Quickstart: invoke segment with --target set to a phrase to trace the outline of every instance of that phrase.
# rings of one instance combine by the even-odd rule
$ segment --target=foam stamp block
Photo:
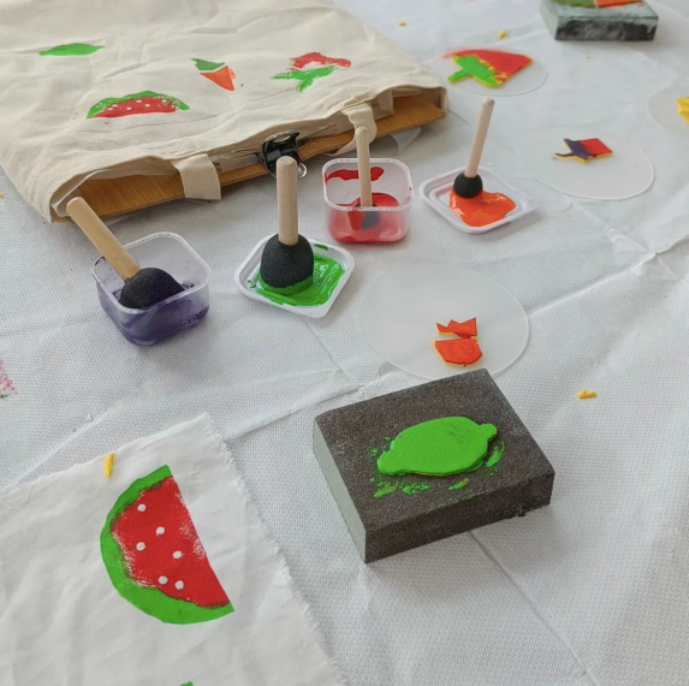
[[[550,31],[557,40],[598,40],[621,41],[653,41],[658,23],[658,16],[645,1],[632,2],[615,0],[617,4],[611,4],[602,0],[541,0],[541,13]]]
[[[370,562],[542,507],[550,503],[555,473],[546,457],[486,370],[476,370],[348,406],[317,416],[314,429],[314,452],[363,559]]]

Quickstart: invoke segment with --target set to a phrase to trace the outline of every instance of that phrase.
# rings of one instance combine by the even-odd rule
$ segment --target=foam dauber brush
[[[184,288],[168,273],[158,268],[141,268],[83,198],[74,198],[66,205],[69,215],[123,280],[124,284],[119,300],[120,304],[124,307],[135,309],[145,309],[182,292]]]
[[[293,294],[301,292],[310,286],[313,280],[314,262],[313,250],[308,240],[298,234],[297,185],[297,163],[291,156],[283,156],[277,161],[278,233],[269,239],[263,249],[260,270],[260,278],[264,285],[276,292],[284,294]]]
[[[455,179],[453,186],[454,193],[462,198],[470,199],[478,196],[483,190],[483,183],[478,171],[484,145],[487,135],[494,106],[494,99],[486,98],[483,102],[477,125],[469,158],[465,171],[460,173]]]

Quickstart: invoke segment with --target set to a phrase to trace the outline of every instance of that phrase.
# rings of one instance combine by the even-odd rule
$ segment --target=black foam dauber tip
[[[268,240],[263,249],[260,270],[260,277],[264,284],[273,290],[285,293],[295,293],[305,290],[312,283],[314,267],[314,257],[311,245],[305,237],[299,236],[296,244],[292,246],[286,245],[279,241],[279,237],[275,235]]]
[[[481,177],[477,175],[473,177],[467,177],[462,171],[455,179],[453,186],[453,190],[455,194],[462,198],[470,199],[479,195],[483,190],[483,185]]]
[[[120,304],[124,307],[135,309],[145,309],[159,303],[168,298],[181,293],[184,289],[173,277],[163,270],[155,268],[143,268],[132,277],[126,280],[119,299]]]

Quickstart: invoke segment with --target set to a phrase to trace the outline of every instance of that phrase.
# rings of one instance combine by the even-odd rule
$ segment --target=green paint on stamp
[[[457,490],[463,488],[467,485],[468,485],[470,481],[468,478],[465,478],[460,481],[448,487],[448,490]]]
[[[328,251],[329,249],[329,247],[323,244],[317,243],[315,243],[314,246],[321,249]]]
[[[493,449],[485,464],[487,468],[492,468],[496,467],[501,460],[504,454],[505,446],[503,441],[499,441],[494,444]]]

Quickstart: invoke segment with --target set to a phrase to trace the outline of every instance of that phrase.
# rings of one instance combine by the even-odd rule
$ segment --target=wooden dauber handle
[[[494,100],[491,98],[486,98],[483,102],[473,141],[472,147],[466,169],[464,173],[465,177],[470,178],[477,176],[479,166],[494,106]]]
[[[296,160],[290,156],[285,155],[279,158],[276,165],[278,213],[278,235],[280,243],[290,246],[296,245],[299,237],[298,228],[297,183],[297,174],[298,166]]]
[[[370,169],[369,137],[368,130],[364,127],[358,127],[355,132],[358,170],[360,189],[360,202],[362,207],[372,207],[373,205]]]
[[[107,261],[120,276],[125,281],[140,271],[140,267],[83,198],[74,198],[67,203],[67,211],[71,217],[96,248],[100,251]]]

